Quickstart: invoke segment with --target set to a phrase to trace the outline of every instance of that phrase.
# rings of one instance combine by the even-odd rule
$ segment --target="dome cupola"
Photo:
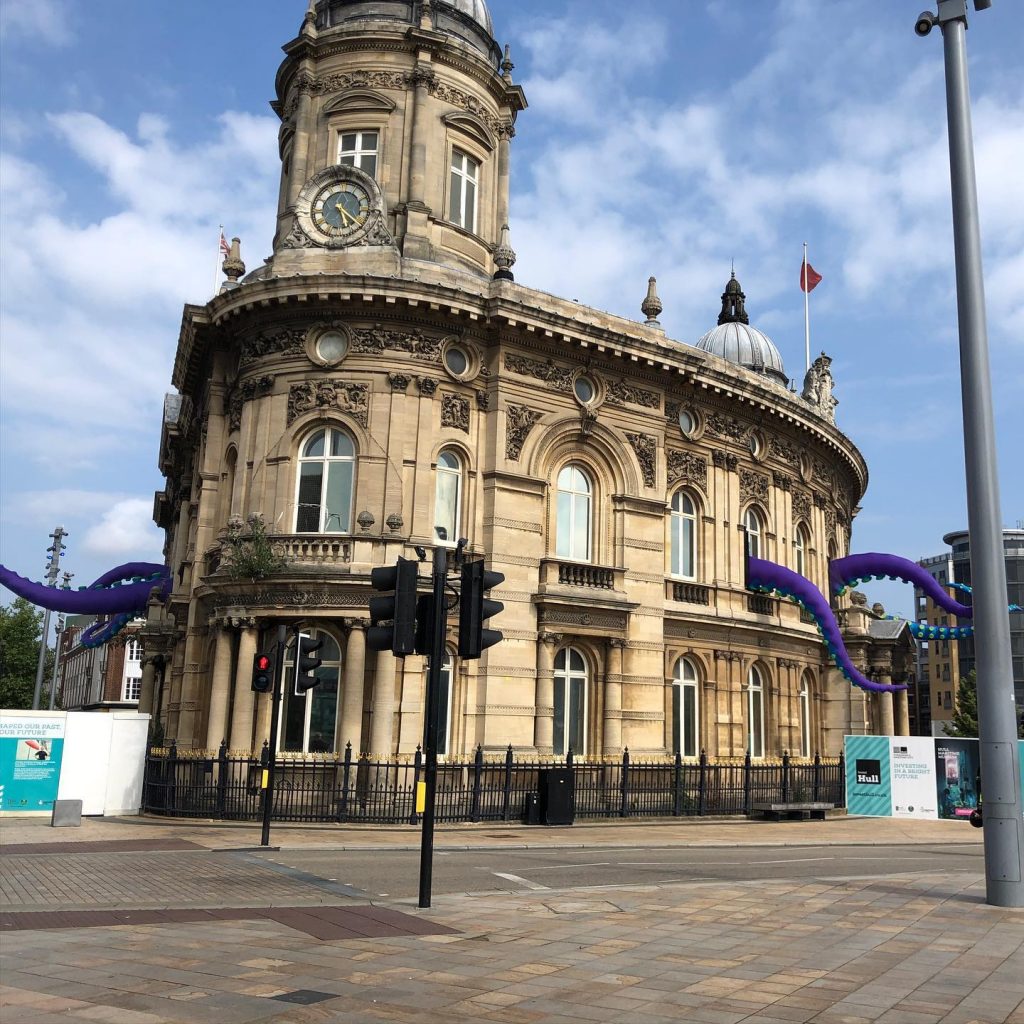
[[[787,387],[789,382],[784,368],[782,358],[776,346],[763,332],[750,325],[745,303],[746,296],[733,272],[722,296],[722,307],[717,326],[703,336],[697,343],[696,347],[760,374]]]

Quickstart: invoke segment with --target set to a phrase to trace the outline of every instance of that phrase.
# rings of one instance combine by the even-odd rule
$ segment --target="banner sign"
[[[3,712],[0,716],[0,812],[51,813],[57,796],[64,740],[66,719],[64,715],[50,716],[29,713]]]
[[[912,737],[846,736],[844,742],[847,806],[848,814],[923,819],[969,820],[972,811],[979,806],[980,770],[979,743],[978,739]],[[1018,743],[1022,788],[1024,784],[1024,740]]]

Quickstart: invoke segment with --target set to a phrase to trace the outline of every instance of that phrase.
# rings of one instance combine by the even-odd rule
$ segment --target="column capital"
[[[543,643],[549,645],[556,645],[562,642],[564,634],[546,631],[538,633],[538,640]]]

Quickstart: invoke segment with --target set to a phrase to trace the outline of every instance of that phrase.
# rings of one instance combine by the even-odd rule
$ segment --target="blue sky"
[[[961,417],[941,40],[914,36],[913,23],[925,0],[600,0],[490,0],[500,43],[508,42],[529,101],[514,142],[512,229],[518,282],[638,319],[648,276],[657,275],[668,336],[692,344],[715,323],[732,259],[754,324],[775,339],[792,378],[803,374],[803,307],[798,278],[803,241],[824,280],[811,297],[812,351],[832,355],[840,426],[864,452],[872,479],[854,528],[854,550],[890,551],[914,558],[942,551],[942,534],[966,525]],[[183,302],[205,302],[213,292],[218,224],[240,239],[250,269],[270,252],[277,189],[276,120],[268,106],[283,44],[298,31],[306,0],[267,0],[241,5],[188,0],[157,4],[110,0],[7,0],[0,8],[0,490],[0,563],[41,579],[49,533],[58,522],[70,532],[65,564],[83,585],[119,561],[160,557],[161,537],[151,522],[162,401],[170,376]],[[973,17],[968,31],[1004,524],[1024,519],[1024,196],[1020,169],[1024,164],[1024,3],[996,0],[991,10]],[[867,591],[894,612],[910,613],[909,588],[883,583]]]

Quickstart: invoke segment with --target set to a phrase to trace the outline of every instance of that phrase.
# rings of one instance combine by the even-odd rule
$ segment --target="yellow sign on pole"
[[[426,785],[425,781],[418,781],[416,789],[416,798],[415,807],[416,813],[422,814],[425,810],[426,804]]]
[[[263,789],[267,789],[268,785],[269,777],[269,770],[265,768],[262,772],[261,787]]]

